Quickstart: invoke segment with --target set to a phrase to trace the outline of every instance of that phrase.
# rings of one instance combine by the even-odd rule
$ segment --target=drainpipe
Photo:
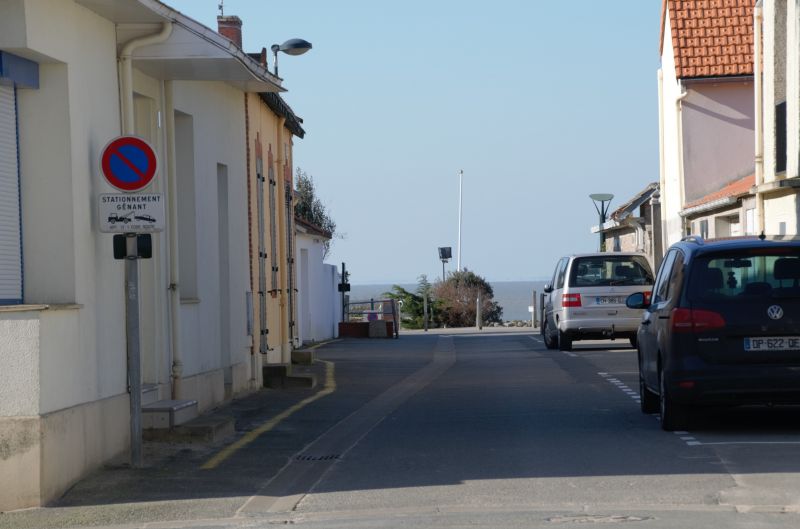
[[[683,83],[679,81],[680,94],[675,98],[676,110],[676,123],[677,137],[678,159],[679,186],[680,196],[680,209],[683,209],[685,202],[685,186],[684,163],[683,133],[682,118],[682,101],[688,96],[688,91],[683,91]],[[681,238],[686,234],[687,218],[683,215],[681,223]]]
[[[167,176],[168,210],[169,279],[170,307],[171,339],[172,361],[171,369],[172,389],[172,399],[177,400],[182,396],[181,385],[183,369],[181,341],[178,237],[177,177],[175,135],[175,118],[173,89],[173,81],[165,81],[165,119],[167,142]]]
[[[165,42],[171,35],[174,25],[170,22],[165,22],[159,32],[129,41],[122,48],[119,55],[119,63],[120,91],[122,130],[123,134],[135,134],[132,55],[135,50],[141,47]],[[167,82],[168,88],[165,95],[165,123],[167,130],[167,176],[168,198],[171,202],[169,214],[169,228],[170,290],[173,294],[173,298],[178,297],[177,286],[177,275],[172,274],[173,268],[177,269],[177,230],[176,219],[177,215],[174,205],[175,198],[174,179],[174,113],[172,109],[172,99],[171,82]],[[174,399],[179,386],[174,377],[174,367],[176,362],[180,363],[180,348],[175,346],[178,342],[179,330],[178,321],[175,315],[173,299],[171,298],[170,312],[172,333],[173,379],[172,393]]]
[[[665,186],[665,175],[664,132],[664,106],[663,83],[663,70],[658,68],[658,89],[659,119],[659,194],[664,192]],[[665,238],[666,230],[663,229],[663,226],[659,226],[658,233],[660,239],[660,248],[667,247]],[[659,221],[667,217],[662,208],[664,207],[663,202],[659,201],[658,205],[659,209]],[[656,205],[652,201],[650,205]],[[655,233],[655,223],[653,226]],[[658,260],[654,255],[654,260]]]
[[[154,34],[134,39],[126,43],[123,47],[119,55],[120,65],[120,76],[123,130],[124,134],[135,134],[134,120],[133,87],[132,54],[139,47],[161,43],[167,40],[172,33],[173,25],[171,22],[165,22],[159,32]]]
[[[755,177],[756,199],[756,213],[758,220],[759,231],[765,231],[764,193],[759,190],[764,182],[764,134],[763,111],[763,84],[762,71],[763,49],[762,35],[763,13],[763,1],[759,0],[755,5],[754,16],[754,92],[755,106],[754,110],[755,126]]]

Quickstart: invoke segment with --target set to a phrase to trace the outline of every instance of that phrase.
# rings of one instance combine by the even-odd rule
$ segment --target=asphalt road
[[[318,357],[335,365],[336,389],[292,415],[208,473],[196,469],[220,447],[199,450],[182,462],[143,474],[102,472],[77,487],[55,508],[0,515],[0,527],[97,526],[167,528],[231,528],[285,525],[314,528],[580,527],[594,524],[652,528],[800,528],[800,411],[793,409],[758,409],[704,412],[689,432],[662,432],[657,416],[641,414],[638,404],[635,351],[616,342],[577,342],[573,353],[546,350],[537,334],[486,330],[481,333],[405,334],[400,340],[339,342],[318,350]],[[119,491],[113,495],[107,490],[122,479]],[[156,496],[144,494],[144,489],[161,491]]]

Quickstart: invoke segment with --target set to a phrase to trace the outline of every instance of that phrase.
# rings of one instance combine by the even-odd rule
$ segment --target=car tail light
[[[562,307],[582,307],[581,299],[581,295],[578,293],[565,293],[562,297]]]
[[[722,328],[727,324],[721,314],[712,311],[695,309],[676,308],[671,311],[671,328],[674,333],[702,332]]]
[[[644,295],[644,299],[645,305],[650,305],[651,301],[651,297],[652,293],[651,291],[647,291],[643,293]]]

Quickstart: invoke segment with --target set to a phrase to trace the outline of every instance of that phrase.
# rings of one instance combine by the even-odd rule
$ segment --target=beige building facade
[[[297,341],[297,271],[294,256],[294,191],[292,150],[294,137],[303,137],[305,133],[298,118],[291,109],[276,93],[250,93],[246,100],[248,147],[250,242],[250,276],[253,292],[254,349],[259,353],[264,364],[290,364],[291,352]]]

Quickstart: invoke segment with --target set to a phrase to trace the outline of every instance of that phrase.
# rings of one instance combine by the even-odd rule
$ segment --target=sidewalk
[[[385,390],[430,363],[437,335],[401,335],[399,340],[345,340],[324,345],[315,350],[317,361],[311,366],[295,366],[295,373],[314,372],[319,385],[313,389],[294,388],[277,390],[265,389],[216,409],[209,413],[234,416],[236,423],[236,435],[215,444],[152,442],[145,443],[145,468],[132,470],[126,462],[110,465],[76,484],[51,507],[0,514],[0,528],[90,527],[129,524],[174,520],[230,519],[242,505],[314,440]]]

